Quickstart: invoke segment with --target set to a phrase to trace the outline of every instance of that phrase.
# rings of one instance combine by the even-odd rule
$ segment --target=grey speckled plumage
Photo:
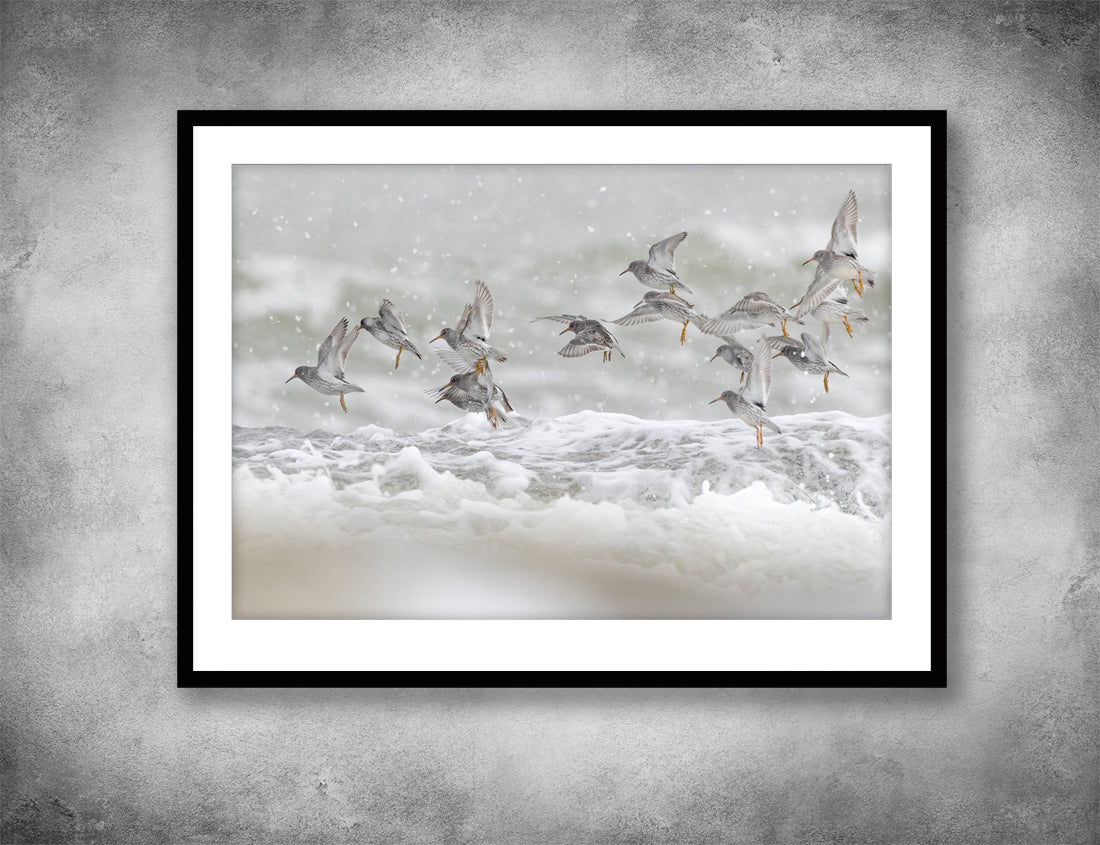
[[[802,263],[818,262],[814,279],[801,300],[792,310],[793,314],[800,318],[811,312],[819,305],[844,281],[851,281],[857,292],[861,297],[863,283],[873,288],[875,281],[875,273],[859,263],[857,247],[857,205],[854,191],[849,191],[833,223],[830,239],[825,249],[816,251],[813,256]]]
[[[502,388],[496,382],[487,363],[481,375],[473,370],[453,375],[446,384],[441,387],[427,390],[427,394],[434,397],[437,403],[444,400],[449,401],[461,410],[468,412],[483,411],[493,428],[508,421],[504,411],[512,412],[513,410]]]
[[[536,318],[536,320],[549,320],[568,324],[559,334],[572,330],[576,336],[557,353],[565,357],[579,357],[598,350],[602,351],[604,361],[610,361],[612,350],[618,351],[622,357],[626,357],[613,334],[597,320],[587,318],[582,315],[558,315]]]
[[[493,325],[493,301],[486,285],[480,281],[476,281],[475,294],[473,303],[467,303],[459,320],[454,328],[445,328],[432,341],[444,339],[458,357],[481,373],[487,365],[488,359],[502,362],[507,360],[507,354],[489,345],[488,341]]]
[[[808,314],[826,324],[843,324],[850,338],[853,336],[852,323],[866,323],[870,321],[866,314],[863,310],[849,306],[849,301],[841,286],[819,305]]]
[[[296,378],[301,380],[313,389],[325,395],[340,395],[340,405],[347,414],[347,407],[343,397],[345,392],[364,392],[362,388],[347,381],[344,374],[344,367],[348,352],[356,340],[359,330],[359,325],[349,336],[347,317],[340,320],[319,347],[317,365],[313,367],[306,365],[299,366],[286,383]]]
[[[683,345],[686,335],[686,329],[689,323],[700,327],[709,319],[694,310],[693,306],[674,293],[658,291],[647,291],[631,312],[611,322],[618,325],[631,326],[668,319],[683,325],[680,341]]]
[[[765,293],[757,291],[747,294],[740,300],[721,314],[705,322],[700,328],[703,332],[723,337],[732,335],[738,332],[762,326],[782,326],[785,320],[794,319],[789,311]]]
[[[385,299],[381,302],[378,317],[363,317],[360,322],[360,327],[382,343],[398,350],[395,362],[395,369],[398,367],[402,351],[407,348],[421,360],[422,356],[408,336],[406,322],[402,313],[392,301]]]
[[[754,356],[751,350],[742,344],[733,336],[722,337],[724,343],[716,349],[716,353],[708,360],[713,361],[717,358],[721,358],[736,369],[741,372],[740,382],[743,383],[745,376],[750,372]]]
[[[630,272],[645,286],[659,290],[666,290],[673,293],[681,289],[691,294],[693,290],[680,280],[674,268],[674,254],[676,247],[688,236],[686,231],[669,237],[650,246],[648,259],[631,261],[627,269],[621,272],[620,276]]]
[[[823,335],[820,341],[808,333],[802,333],[801,340],[776,336],[766,338],[767,345],[775,352],[774,357],[784,356],[797,369],[806,373],[824,375],[824,390],[828,393],[828,378],[831,372],[847,377],[848,374],[843,371],[834,363],[828,360],[825,346],[829,333],[828,329],[829,323],[823,325]]]
[[[771,385],[771,355],[767,345],[761,338],[753,351],[753,362],[743,388],[739,391],[727,390],[710,403],[724,401],[731,412],[756,430],[757,449],[763,445],[763,428],[767,427],[777,433],[781,433],[780,428],[766,415],[766,404]]]

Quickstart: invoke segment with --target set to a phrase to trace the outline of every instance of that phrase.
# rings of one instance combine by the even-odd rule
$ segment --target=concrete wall
[[[0,5],[2,253],[2,673],[2,842],[786,841],[1096,842],[1098,789],[1098,322],[1100,98],[1097,3],[814,2],[481,4],[41,2]],[[949,332],[945,456],[951,686],[942,691],[216,691],[175,689],[176,442],[175,113],[178,108],[946,108],[949,112],[949,270],[927,312]]]

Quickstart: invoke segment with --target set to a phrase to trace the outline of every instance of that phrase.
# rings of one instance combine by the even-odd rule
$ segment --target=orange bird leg
[[[343,392],[340,392],[340,403],[345,413],[349,412],[348,411],[344,398]]]
[[[853,333],[846,315],[843,315],[843,322],[850,338],[853,336]]]
[[[399,365],[399,362],[403,348],[404,347],[399,347],[395,362],[395,369],[397,369]]]
[[[681,344],[683,345],[685,341],[687,325],[688,326],[690,322],[685,321],[683,325],[681,336]]]
[[[827,371],[824,376],[824,384],[825,390],[828,394],[828,378],[829,372]]]

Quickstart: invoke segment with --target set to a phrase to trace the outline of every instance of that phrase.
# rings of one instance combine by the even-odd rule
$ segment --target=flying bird
[[[340,320],[319,347],[317,365],[313,366],[304,365],[297,367],[294,373],[285,383],[297,378],[315,390],[325,395],[335,395],[339,393],[341,406],[346,414],[348,410],[344,398],[345,392],[365,392],[362,388],[347,381],[344,372],[344,367],[348,352],[356,340],[359,330],[359,326],[348,336],[348,322],[346,317]]]
[[[674,294],[678,288],[692,294],[693,290],[680,280],[674,268],[674,250],[688,236],[686,231],[669,237],[650,246],[648,260],[633,260],[625,271],[620,272],[620,276],[630,272],[645,286],[659,290],[667,289]]]

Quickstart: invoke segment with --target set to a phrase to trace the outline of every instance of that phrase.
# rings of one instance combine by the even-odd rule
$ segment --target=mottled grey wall
[[[490,841],[797,841],[1096,842],[1098,783],[1098,330],[1100,74],[1097,3],[554,3],[550,4],[3,2],[2,21],[2,463],[2,842]],[[176,501],[175,111],[180,108],[447,108],[946,108],[949,113],[949,270],[928,313],[948,326],[947,523],[951,686],[945,691],[211,691],[174,688]]]

